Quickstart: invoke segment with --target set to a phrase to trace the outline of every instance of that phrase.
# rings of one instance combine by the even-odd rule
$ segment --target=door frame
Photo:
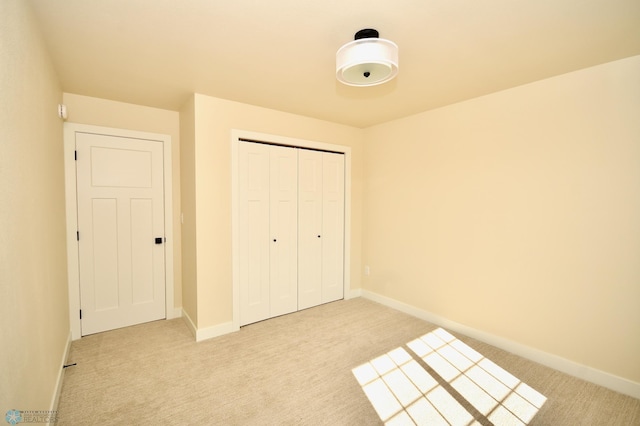
[[[239,181],[238,177],[239,169],[239,144],[241,140],[259,142],[270,144],[341,153],[345,155],[345,197],[344,212],[345,216],[344,231],[344,267],[343,271],[344,287],[343,296],[345,300],[355,297],[350,291],[351,245],[351,147],[326,143],[235,129],[231,130],[231,161],[232,204],[232,296],[233,301],[232,310],[232,330],[240,330],[240,287],[239,272],[240,268],[239,249]]]
[[[111,136],[158,141],[163,144],[164,213],[165,231],[165,314],[166,319],[174,318],[174,263],[173,225],[172,156],[172,145],[171,136],[167,135],[113,128],[74,123],[64,123],[64,157],[65,179],[67,263],[69,302],[69,314],[72,340],[81,339],[81,322],[79,317],[80,303],[79,254],[77,236],[78,228],[77,207],[77,197],[75,151],[76,147],[75,140],[76,133],[87,133]]]

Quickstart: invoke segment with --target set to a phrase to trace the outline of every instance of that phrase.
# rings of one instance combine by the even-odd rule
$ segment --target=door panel
[[[92,233],[87,235],[83,232],[83,244],[86,240],[86,247],[93,247],[93,257],[84,262],[83,278],[82,282],[86,284],[90,277],[94,277],[94,286],[86,285],[83,291],[89,298],[92,291],[96,294],[91,299],[95,300],[95,311],[103,311],[118,308],[119,302],[118,271],[117,199],[93,199],[91,212],[93,222]],[[88,314],[88,307],[85,302],[85,319]],[[93,266],[94,270],[90,271]]]
[[[105,147],[93,146],[91,149],[91,179],[93,187],[149,188],[152,186],[153,173],[152,168],[152,153],[147,151],[138,151],[130,149],[116,149],[113,147]]]
[[[270,271],[270,277],[271,317],[293,312],[298,309],[297,260],[298,247],[297,236],[298,221],[297,216],[298,208],[297,177],[298,169],[297,150],[288,147],[270,146],[270,230],[271,234]]]
[[[300,200],[299,213],[299,270],[298,289],[299,309],[303,309],[321,304],[322,297],[322,216],[322,152],[308,150],[299,150],[299,196]]]
[[[132,199],[130,203],[131,213],[131,249],[132,253],[136,253],[136,262],[132,264],[132,282],[137,283],[132,290],[132,304],[148,303],[154,300],[154,271],[153,266],[154,244],[149,243],[154,240],[155,236],[153,230],[152,221],[148,219],[153,217],[153,205],[152,200],[146,199]]]
[[[270,313],[270,291],[269,287],[270,271],[269,194],[270,190],[269,179],[269,168],[270,156],[268,146],[251,143],[239,143],[239,249],[240,267],[239,271],[240,293],[240,324],[244,325],[268,318]]]
[[[322,254],[322,304],[344,298],[344,169],[344,155],[331,153],[322,153],[323,160],[322,219],[323,223]]]
[[[122,137],[84,133],[76,133],[77,162],[76,166],[78,205],[80,291],[82,315],[81,329],[83,335],[165,318],[165,287],[164,244],[155,244],[154,237],[164,237],[163,147],[161,142]]]

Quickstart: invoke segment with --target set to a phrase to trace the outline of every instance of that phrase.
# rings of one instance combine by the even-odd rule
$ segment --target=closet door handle
[[[316,236],[319,238],[321,238],[321,235]]]
[[[274,242],[278,241],[274,238],[273,241]]]

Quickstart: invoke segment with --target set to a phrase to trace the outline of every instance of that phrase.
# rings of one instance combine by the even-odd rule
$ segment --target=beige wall
[[[366,129],[363,263],[370,266],[372,274],[364,279],[363,288],[465,325],[640,383],[640,118],[640,56],[575,72]]]
[[[180,117],[178,112],[113,101],[67,93],[63,93],[63,101],[68,111],[68,122],[163,134],[171,136],[172,144],[173,210],[174,254],[174,307],[182,307],[182,274],[181,251],[180,198]]]
[[[195,210],[196,206],[196,194],[195,179],[196,175],[195,164],[196,153],[195,146],[195,99],[193,95],[185,104],[180,112],[181,155],[180,159],[182,188],[181,195],[181,207],[184,220],[182,226],[183,292],[182,298],[183,302],[183,310],[197,328],[197,260],[196,249],[197,235]]]
[[[198,328],[232,322],[232,269],[231,246],[231,129],[237,129],[347,146],[352,147],[352,189],[351,288],[360,288],[361,257],[362,173],[362,133],[360,129],[244,104],[195,94],[195,171],[197,238],[197,296]]]
[[[0,5],[0,224],[2,238],[0,245],[0,343],[0,412],[2,416],[10,409],[27,410],[50,410],[70,334],[69,322],[66,266],[65,209],[62,122],[57,116],[56,109],[62,98],[61,88],[28,3],[20,0],[1,0]]]

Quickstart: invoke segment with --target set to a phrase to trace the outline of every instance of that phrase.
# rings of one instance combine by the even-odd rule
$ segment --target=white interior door
[[[122,137],[85,133],[76,133],[77,160],[76,164],[77,184],[79,272],[80,281],[81,333],[85,335],[159,319],[165,318],[164,188],[163,179],[163,142]]]
[[[298,165],[297,150],[290,147],[270,146],[270,230],[271,238],[270,263],[270,316],[272,317],[296,311],[298,307],[298,195],[297,181]]]
[[[324,152],[322,156],[322,270],[322,304],[344,298],[344,261],[345,195],[345,170],[344,155],[340,154]]]
[[[323,159],[322,152],[310,150],[299,150],[299,236],[299,258],[298,301],[299,309],[305,309],[322,303],[322,209],[322,202],[323,192],[322,185]]]

